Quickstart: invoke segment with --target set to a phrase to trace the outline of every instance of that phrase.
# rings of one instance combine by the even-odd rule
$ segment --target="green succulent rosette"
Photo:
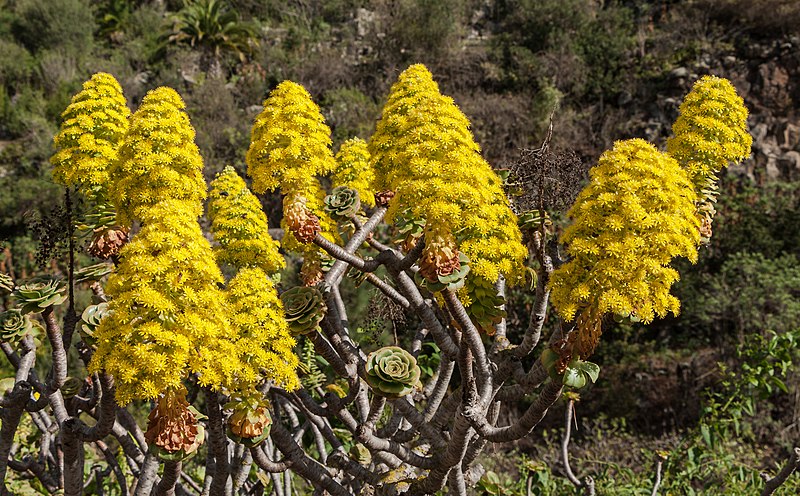
[[[320,269],[323,273],[327,273],[333,266],[336,261],[335,259],[329,256],[325,255],[320,255]]]
[[[469,275],[466,279],[465,287],[470,303],[466,309],[469,316],[478,330],[490,336],[495,334],[495,326],[507,315],[503,308],[505,301],[504,297],[498,293],[493,283],[482,277]]]
[[[43,280],[35,280],[16,287],[13,294],[23,314],[32,313],[38,313],[43,311],[50,306],[55,306],[59,305],[65,301],[67,297],[64,293],[65,288],[61,285],[59,281],[54,279],[47,279]]]
[[[369,275],[369,272],[363,272],[357,269],[350,267],[347,273],[347,277],[353,280],[355,287],[359,287],[365,282]]]
[[[388,346],[375,351],[368,356],[366,366],[366,380],[376,394],[389,398],[398,398],[410,394],[417,386],[420,380],[421,370],[413,356],[402,348],[395,346]]]
[[[113,265],[109,263],[101,263],[81,268],[74,273],[74,278],[76,283],[92,283],[100,280],[107,275],[111,273]]]
[[[531,210],[521,214],[518,218],[518,224],[521,230],[526,231],[538,231],[542,225],[549,232],[552,227],[552,221],[549,215],[546,211],[542,213],[540,210]]]
[[[333,217],[337,219],[344,219],[352,217],[360,210],[361,205],[359,195],[357,191],[344,186],[340,186],[332,190],[331,194],[327,195],[324,200],[324,209]]]
[[[0,273],[0,294],[8,294],[12,292],[14,288],[13,280],[10,275],[4,273]]]
[[[422,237],[426,223],[425,219],[418,219],[414,218],[407,212],[397,217],[395,223],[397,231],[397,236],[394,242],[400,245],[403,250],[408,251],[414,246],[419,238]]]
[[[35,333],[36,328],[28,316],[24,314],[18,309],[12,309],[0,314],[0,341],[11,343],[15,345],[28,333]]]
[[[357,443],[352,446],[349,451],[350,457],[357,462],[363,465],[368,465],[371,463],[372,459],[371,453],[367,447],[363,444]]]
[[[64,399],[68,399],[73,397],[77,395],[80,391],[84,383],[85,382],[75,377],[67,377],[64,383],[61,387],[60,390]]]
[[[95,346],[96,340],[94,337],[94,331],[99,325],[102,319],[111,313],[106,302],[103,302],[98,304],[89,306],[82,312],[79,331],[84,342],[89,346]]]
[[[445,276],[443,275],[437,275],[437,281],[431,281],[424,277],[419,273],[415,274],[415,279],[419,286],[426,288],[432,292],[440,292],[446,289],[453,291],[457,291],[465,285],[470,268],[469,264],[470,262],[468,257],[462,253],[459,253],[460,268]]]
[[[285,317],[289,325],[290,333],[294,336],[302,335],[310,333],[317,329],[319,323],[324,316],[327,310],[322,293],[318,289],[311,287],[295,287],[283,293],[280,297],[284,307]]]
[[[576,389],[580,389],[591,383],[595,383],[599,376],[600,369],[598,365],[591,362],[581,360],[575,357],[569,358],[570,357],[563,358],[555,351],[548,347],[543,352],[541,356],[542,365],[554,381],[561,382],[564,386]],[[566,359],[570,359],[568,363],[565,363]]]

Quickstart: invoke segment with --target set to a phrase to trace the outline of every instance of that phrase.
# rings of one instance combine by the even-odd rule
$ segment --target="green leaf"
[[[701,435],[704,441],[708,446],[712,446],[712,440],[710,431],[708,425],[702,423],[700,427]]]
[[[600,367],[593,363],[580,360],[572,360],[568,366],[563,377],[562,383],[566,386],[578,389],[586,386],[589,382],[594,383],[599,376]]]
[[[591,362],[583,361],[578,360],[575,367],[579,369],[583,374],[585,374],[592,383],[595,383],[599,376],[600,368],[597,364]]]
[[[577,389],[583,388],[587,383],[587,379],[586,375],[582,373],[579,369],[572,367],[568,367],[565,372],[562,383],[563,385]]]

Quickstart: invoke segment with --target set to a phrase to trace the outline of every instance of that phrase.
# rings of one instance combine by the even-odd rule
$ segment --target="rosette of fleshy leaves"
[[[23,314],[30,313],[38,313],[44,311],[46,308],[59,305],[65,301],[68,295],[64,294],[65,289],[58,280],[52,279],[36,279],[16,287],[13,294]]]
[[[348,219],[354,216],[359,212],[361,205],[359,194],[357,190],[349,188],[345,186],[340,186],[333,189],[331,193],[325,197],[324,201],[325,209],[334,219],[341,220]]]
[[[233,411],[227,422],[227,434],[233,440],[249,448],[257,446],[263,442],[269,435],[272,423],[272,419],[267,406],[255,395],[234,398],[224,407]]]
[[[543,352],[541,358],[542,364],[552,380],[557,381],[567,387],[575,389],[580,389],[591,383],[595,383],[599,376],[600,369],[597,364],[579,359],[577,356],[563,356],[548,346]]]
[[[547,212],[534,209],[523,213],[518,218],[518,224],[522,231],[537,231],[543,227],[545,232],[552,233],[552,220]]]
[[[495,334],[495,326],[507,316],[503,307],[505,300],[503,296],[499,294],[494,284],[482,277],[469,274],[466,278],[465,284],[458,296],[465,295],[462,301],[471,320],[478,330],[490,336]]]
[[[82,312],[79,332],[84,342],[89,346],[93,346],[97,343],[94,334],[95,330],[100,324],[103,318],[110,314],[107,302],[102,302],[98,304],[89,306]]]
[[[426,237],[425,246],[418,264],[419,268],[418,275],[419,283],[433,292],[441,291],[445,289],[455,291],[463,287],[465,279],[470,270],[469,260],[466,255],[458,251],[454,238],[446,233],[442,235],[431,235]]]
[[[410,394],[420,383],[421,370],[413,356],[405,350],[396,346],[387,346],[370,353],[367,359],[366,368],[366,380],[376,394],[390,398],[398,398]]]
[[[18,344],[21,339],[27,334],[35,334],[38,329],[37,325],[30,319],[28,315],[23,314],[19,309],[11,309],[0,314],[0,341],[7,342],[13,345]]]
[[[401,250],[408,252],[415,246],[418,240],[422,237],[426,223],[424,219],[414,218],[408,211],[403,214],[398,216],[395,223],[395,228],[397,233],[395,237],[395,243],[397,243]]]
[[[69,376],[65,379],[64,383],[61,387],[60,390],[64,399],[68,399],[73,397],[77,395],[81,390],[85,382],[78,378]]]
[[[12,292],[14,288],[14,282],[10,275],[4,273],[0,273],[0,294],[4,293],[8,294]]]
[[[319,322],[323,319],[327,308],[322,294],[317,288],[311,287],[295,287],[281,294],[281,300],[284,306],[285,318],[289,325],[290,333],[294,336],[302,335],[310,333],[318,329]]]
[[[103,263],[96,264],[80,268],[74,272],[74,279],[76,283],[93,283],[99,281],[104,277],[111,273],[113,269],[113,264],[103,262]]]
[[[358,288],[365,282],[368,277],[370,273],[361,271],[352,267],[350,267],[346,274],[348,278],[352,279],[354,284]]]
[[[178,389],[170,389],[158,397],[155,408],[150,412],[145,437],[154,454],[164,461],[180,461],[188,459],[195,454],[204,441],[204,428],[200,420],[203,416],[186,401],[186,390],[182,386]]]
[[[463,288],[470,270],[469,260],[463,253],[458,253],[458,265],[452,266],[452,270],[450,273],[438,272],[430,279],[421,275],[421,269],[415,279],[420,286],[425,288],[434,293],[446,290],[457,291]]]
[[[356,443],[350,448],[349,453],[350,457],[354,460],[360,464],[367,466],[371,463],[372,459],[372,455],[368,448],[364,445],[360,443]]]

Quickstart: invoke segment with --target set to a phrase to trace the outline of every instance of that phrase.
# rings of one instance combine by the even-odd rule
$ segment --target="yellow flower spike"
[[[253,179],[253,190],[257,193],[274,190],[279,187],[286,198],[303,198],[306,206],[319,220],[322,234],[332,240],[338,240],[336,224],[324,211],[323,202],[325,194],[316,176],[325,176],[337,168],[331,149],[331,133],[318,107],[312,100],[310,95],[302,86],[290,81],[284,81],[275,88],[264,102],[264,108],[255,121],[251,135],[251,144],[246,155],[248,173]],[[292,231],[287,229],[283,244],[286,249],[307,254],[317,250],[313,245],[305,245],[296,239]],[[281,225],[286,228],[285,221]]]
[[[117,159],[119,147],[128,128],[130,113],[120,85],[112,75],[105,73],[97,73],[83,84],[83,89],[73,97],[70,104],[62,114],[62,122],[60,131],[54,138],[56,152],[51,159],[54,181],[69,186],[77,186],[85,196],[101,204],[106,196],[106,189],[109,179],[109,167]]]
[[[375,174],[370,164],[370,157],[366,142],[359,138],[354,138],[344,142],[335,156],[338,167],[331,178],[333,188],[344,186],[356,190],[359,194],[361,202],[371,207],[375,207],[374,188]]]
[[[712,177],[731,162],[739,162],[749,156],[752,143],[752,138],[745,128],[748,112],[742,99],[728,80],[714,76],[703,76],[693,87],[680,106],[680,115],[672,127],[674,136],[667,141],[667,150],[689,174],[698,188],[704,186],[707,178]]]
[[[132,116],[129,130],[120,149],[118,161],[111,166],[110,198],[117,210],[118,223],[127,226],[143,215],[143,210],[165,199],[185,200],[195,208],[192,214],[194,220],[202,213],[202,201],[206,195],[206,185],[202,174],[203,162],[198,149],[194,142],[195,132],[184,109],[185,105],[180,96],[171,88],[161,87],[149,92],[143,99],[139,108]]]
[[[218,262],[229,264],[237,268],[250,267],[258,267],[268,274],[273,274],[285,267],[285,261],[278,251],[278,243],[269,237],[267,219],[258,200],[250,191],[243,180],[232,167],[227,166],[211,184],[208,212],[214,237],[221,245],[215,249]]]
[[[195,216],[197,204],[183,200],[165,200],[141,211],[142,230],[120,252],[120,262],[110,277],[105,291],[110,296],[109,314],[95,331],[97,348],[89,368],[93,372],[104,369],[116,377],[117,399],[122,405],[136,399],[150,399],[166,389],[178,387],[187,372],[198,374],[201,384],[217,387],[230,381],[234,370],[240,364],[230,359],[235,355],[233,343],[228,339],[229,329],[224,294],[216,285],[224,280],[214,260],[210,244],[205,238]]]
[[[651,322],[656,315],[663,317],[669,312],[678,313],[679,301],[669,293],[670,286],[679,278],[677,272],[667,266],[672,259],[681,256],[696,262],[699,235],[694,203],[697,198],[689,176],[671,156],[658,151],[652,144],[640,139],[615,142],[613,149],[605,152],[590,172],[591,181],[579,195],[569,213],[574,222],[564,231],[561,241],[568,244],[569,261],[554,271],[550,278],[551,300],[564,320],[571,321],[578,317],[580,339],[584,340],[581,356],[590,354],[599,336],[599,320],[604,314],[635,315],[644,322]]]
[[[469,258],[472,274],[493,282],[502,274],[514,283],[521,277],[528,252],[522,243],[516,217],[510,209],[499,178],[479,153],[479,148],[469,129],[469,121],[450,98],[440,94],[438,86],[425,66],[417,64],[405,70],[393,86],[374,135],[368,145],[373,167],[376,172],[376,190],[394,190],[386,220],[390,221],[400,214],[426,221],[425,236],[439,237],[451,235],[455,237],[459,250]]]
[[[288,325],[284,317],[283,306],[274,287],[260,267],[242,268],[228,284],[227,295],[230,305],[233,342],[237,354],[241,355],[239,368],[236,372],[232,383],[227,385],[228,390],[245,392],[253,388],[263,379],[271,380],[277,385],[289,391],[296,390],[300,386],[295,370],[299,361],[293,350],[296,341],[290,335]]]

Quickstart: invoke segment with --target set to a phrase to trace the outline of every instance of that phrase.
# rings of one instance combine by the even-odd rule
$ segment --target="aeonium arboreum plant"
[[[16,344],[20,340],[28,333],[34,333],[36,329],[35,324],[30,320],[29,316],[24,314],[18,309],[12,309],[5,312],[0,313],[0,341]]]
[[[396,398],[410,394],[419,384],[421,372],[415,358],[408,351],[396,346],[387,346],[373,352],[368,356],[366,364],[366,379],[376,394],[387,397]]]
[[[17,286],[14,291],[13,295],[17,302],[23,314],[30,313],[39,313],[49,307],[59,305],[65,301],[67,296],[64,292],[65,289],[57,279],[39,279]]]
[[[286,319],[289,324],[289,328],[292,335],[296,336],[310,333],[318,328],[319,323],[323,318],[327,309],[323,299],[322,293],[317,289],[312,287],[295,287],[281,294],[281,299],[283,303]]]
[[[174,493],[253,494],[271,486],[293,495],[292,482],[302,477],[317,492],[340,496],[376,492],[420,496],[445,492],[466,496],[482,448],[489,443],[510,444],[531,437],[568,388],[578,389],[596,381],[599,368],[588,360],[598,342],[606,315],[627,315],[645,322],[679,308],[667,292],[677,276],[670,264],[674,257],[693,255],[699,233],[697,186],[684,169],[696,170],[697,149],[683,145],[674,159],[642,140],[619,142],[596,164],[591,181],[568,215],[572,223],[559,240],[547,217],[562,219],[567,202],[533,205],[539,212],[521,221],[529,236],[524,237],[502,181],[482,155],[466,117],[422,65],[403,71],[390,93],[370,142],[350,140],[333,159],[331,133],[310,93],[293,82],[282,83],[271,93],[254,125],[247,160],[250,179],[229,168],[219,175],[205,204],[207,175],[182,98],[172,89],[151,90],[108,151],[103,189],[102,221],[90,225],[130,227],[131,238],[113,258],[114,268],[106,280],[103,266],[72,274],[71,281],[90,282],[96,304],[83,311],[84,295],[73,295],[60,327],[49,307],[65,297],[59,286],[20,287],[13,298],[0,293],[1,303],[44,312],[52,369],[46,374],[30,369],[41,354],[35,339],[25,338],[17,351],[2,343],[16,376],[3,402],[0,470],[0,480],[36,484],[50,494],[82,495],[88,487],[109,487],[112,478],[130,494]],[[95,128],[78,114],[63,136],[60,167],[70,167]],[[246,183],[258,194],[279,189],[283,206],[268,213]],[[730,105],[705,105],[717,91],[694,92],[698,111],[728,112]],[[31,451],[14,448],[30,426],[44,433]],[[32,318],[20,309],[9,335],[16,340]],[[132,416],[148,400],[153,407],[146,430]],[[289,289],[279,298],[275,280],[297,280],[306,286]],[[105,237],[95,248],[104,257],[120,239]],[[378,296],[370,300],[368,322],[362,319],[365,286]],[[677,126],[683,144],[694,144],[693,127]],[[281,218],[282,238],[268,225],[268,215]],[[528,295],[523,305],[506,289],[515,285]],[[88,362],[88,379],[73,362],[76,356]],[[199,219],[207,211],[213,240]],[[297,357],[295,336],[308,334]],[[190,457],[207,438],[204,456]],[[81,166],[98,166],[88,154]],[[718,121],[740,127],[743,119]],[[334,190],[325,205],[325,184]],[[362,287],[353,290],[348,271]],[[76,326],[84,340],[73,339]],[[559,315],[547,310],[552,301]]]

